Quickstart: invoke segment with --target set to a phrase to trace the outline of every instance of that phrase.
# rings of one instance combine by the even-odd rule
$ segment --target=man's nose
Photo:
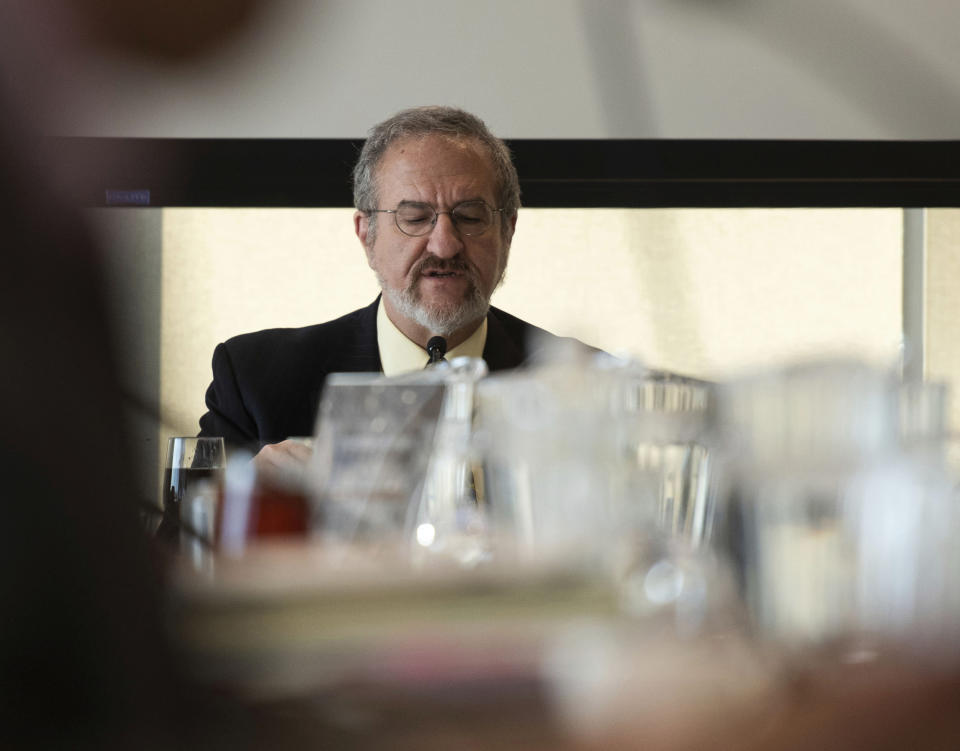
[[[459,231],[448,213],[438,214],[436,223],[429,236],[427,250],[436,256],[442,258],[451,258],[463,251],[464,247],[463,241]]]

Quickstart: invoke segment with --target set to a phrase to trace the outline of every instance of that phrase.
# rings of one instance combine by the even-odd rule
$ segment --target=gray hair
[[[390,146],[398,140],[435,134],[464,139],[476,139],[489,153],[494,172],[497,207],[505,209],[504,216],[513,216],[520,206],[520,193],[519,180],[509,149],[502,140],[493,135],[481,119],[463,110],[447,106],[425,106],[404,110],[371,128],[353,171],[353,192],[355,207],[361,211],[376,208],[379,200],[376,173],[379,163]],[[501,222],[501,230],[506,237],[508,230],[508,222]],[[376,232],[372,220],[371,229]]]

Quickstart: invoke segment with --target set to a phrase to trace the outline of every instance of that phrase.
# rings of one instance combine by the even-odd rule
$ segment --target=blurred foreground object
[[[166,632],[161,577],[139,524],[110,321],[107,314],[99,254],[75,208],[60,198],[64,165],[50,165],[34,130],[44,108],[56,112],[62,87],[40,74],[54,58],[58,76],[94,50],[85,48],[77,26],[87,23],[83,3],[46,2],[5,4],[0,15],[0,55],[5,75],[0,78],[0,209],[4,231],[0,284],[0,340],[4,347],[4,383],[0,393],[4,430],[0,443],[4,519],[0,527],[0,595],[5,615],[0,621],[0,746],[7,748],[51,748],[209,747],[212,732],[227,746],[245,743],[240,725],[214,718],[211,702],[183,680]],[[121,27],[137,5],[111,16],[115,36],[140,45],[142,37]],[[150,26],[153,17],[140,13],[136,24]]]
[[[484,379],[481,369],[437,370],[396,379],[350,375],[331,391],[320,419],[314,469],[320,469],[314,538],[245,547],[243,555],[218,557],[212,576],[184,571],[177,590],[176,631],[196,679],[254,705],[277,706],[340,732],[353,745],[441,748],[470,743],[503,747],[696,749],[711,746],[752,749],[949,747],[960,728],[954,708],[959,692],[955,483],[944,465],[943,389],[935,384],[904,384],[885,371],[848,361],[812,363],[712,386],[604,359],[554,363]],[[730,559],[738,561],[743,590],[734,586]]]
[[[434,369],[405,376],[388,378],[374,374],[331,374],[327,380],[320,409],[312,470],[324,537],[332,541],[360,544],[371,547],[385,546],[392,550],[402,549],[410,538],[412,518],[416,513],[445,400],[444,370]]]
[[[526,559],[570,554],[606,558],[644,538],[678,538],[695,547],[709,541],[714,516],[707,423],[710,389],[709,384],[666,374],[649,373],[638,366],[602,355],[585,362],[562,362],[487,379],[480,384],[476,439],[477,449],[484,462],[490,520],[504,544],[515,546],[514,554]]]
[[[882,643],[891,639],[905,647],[960,656],[960,555],[954,542],[960,529],[955,482],[948,474],[945,458],[947,443],[943,428],[945,389],[937,384],[901,384],[892,374],[853,362],[832,362],[800,366],[731,383],[721,394],[719,422],[728,455],[728,491],[733,510],[742,512],[742,567],[747,597],[762,637],[796,648],[835,645],[851,659],[865,658]]]
[[[238,33],[249,29],[262,5],[261,0],[143,0],[133,3],[116,0],[73,0],[73,16],[89,35],[94,45],[128,54],[176,62],[188,62],[234,39]]]
[[[165,718],[177,715],[176,680],[162,628],[158,572],[153,570],[138,522],[109,322],[106,314],[97,255],[72,207],[50,200],[43,175],[17,137],[14,106],[0,122],[0,212],[5,235],[0,292],[0,336],[6,355],[0,405],[5,427],[0,442],[0,471],[4,479],[4,519],[0,527],[0,595],[6,616],[0,622],[0,746],[85,745],[129,748],[144,732],[157,739],[178,735]]]

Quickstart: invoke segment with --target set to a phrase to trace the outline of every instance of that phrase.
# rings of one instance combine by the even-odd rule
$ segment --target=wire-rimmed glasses
[[[505,209],[492,207],[481,199],[461,202],[448,211],[438,211],[429,203],[410,201],[403,201],[394,209],[365,209],[365,213],[387,213],[393,215],[398,229],[408,236],[417,237],[429,234],[435,226],[441,213],[449,215],[455,227],[463,236],[477,236],[482,234],[491,226],[495,214],[502,213]]]

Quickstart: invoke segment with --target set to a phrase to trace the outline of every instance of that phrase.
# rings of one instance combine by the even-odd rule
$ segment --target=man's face
[[[447,214],[440,214],[430,234],[413,238],[400,232],[392,214],[377,214],[375,220],[356,213],[355,228],[384,292],[384,303],[391,318],[409,337],[411,331],[448,336],[468,325],[477,323],[486,314],[491,294],[502,279],[516,218],[495,214],[493,224],[480,236],[464,236]],[[435,134],[396,142],[383,155],[376,174],[380,205],[371,208],[394,209],[403,201],[431,204],[437,211],[449,211],[464,201],[481,199],[496,209],[495,178],[484,147],[472,140],[457,140]],[[369,232],[371,220],[377,222],[376,233]],[[504,233],[502,222],[510,223]]]

